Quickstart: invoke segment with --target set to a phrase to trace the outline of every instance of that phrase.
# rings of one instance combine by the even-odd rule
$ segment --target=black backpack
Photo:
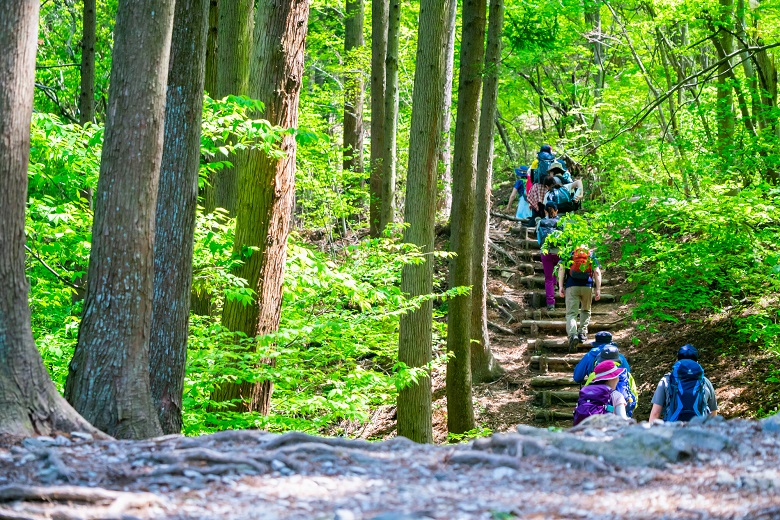
[[[666,404],[664,420],[668,422],[681,421],[686,422],[697,416],[706,416],[710,413],[705,393],[704,371],[700,364],[690,359],[684,359],[676,362],[668,376],[668,385],[666,395]]]

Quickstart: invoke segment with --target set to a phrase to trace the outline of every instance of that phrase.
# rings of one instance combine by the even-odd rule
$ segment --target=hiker
[[[595,334],[594,339],[593,346],[583,357],[577,364],[574,369],[573,378],[575,382],[582,384],[592,372],[603,349],[608,345],[617,345],[612,342],[613,338],[612,334],[607,331],[600,331]],[[630,372],[630,366],[625,356],[619,354],[620,366]]]
[[[553,201],[558,205],[559,211],[562,214],[579,209],[584,193],[583,183],[580,179],[564,184],[560,184],[562,177],[555,175],[559,172],[563,172],[562,167],[557,162],[552,165],[548,171],[552,174],[543,180],[547,192],[544,201]]]
[[[528,166],[523,165],[515,169],[516,180],[507,205],[506,209],[510,210],[515,197],[519,195],[518,206],[516,212],[516,218],[521,219],[526,219],[532,215],[527,201],[525,184],[528,179]]]
[[[595,367],[602,362],[609,360],[614,362],[616,366],[626,369],[620,375],[616,388],[623,396],[626,402],[626,415],[631,418],[638,401],[638,392],[636,383],[634,378],[630,371],[630,367],[625,357],[621,354],[617,345],[611,342],[602,346],[597,356],[593,361],[593,365],[590,373],[585,380],[585,385],[590,384],[595,376]]]
[[[677,360],[670,373],[665,374],[659,382],[652,400],[652,407],[649,419],[650,424],[662,417],[667,422],[682,421],[686,422],[697,416],[715,416],[718,412],[716,397],[712,383],[704,375],[703,369],[698,362],[698,351],[692,344],[685,344],[678,350]]]
[[[624,419],[628,419],[626,412],[626,401],[621,392],[616,390],[620,376],[627,369],[619,367],[611,360],[607,360],[596,365],[591,383],[581,388],[579,394],[578,402],[574,411],[573,422],[575,426],[587,417],[594,415],[612,413]]]
[[[598,261],[593,253],[588,249],[587,245],[582,245],[575,248],[572,253],[569,266],[564,265],[562,260],[558,270],[558,280],[559,296],[565,298],[566,316],[566,330],[569,341],[569,352],[573,351],[576,343],[586,343],[591,315],[591,299],[600,300],[602,275]],[[579,312],[579,327],[577,318]]]
[[[557,248],[549,248],[547,253],[542,252],[541,256],[541,260],[544,272],[544,276],[547,312],[555,309],[555,284],[554,271],[555,267],[560,261]],[[541,249],[544,245],[545,239],[554,231],[557,229],[558,221],[558,210],[557,205],[551,201],[545,204],[546,216],[537,223],[537,240]]]

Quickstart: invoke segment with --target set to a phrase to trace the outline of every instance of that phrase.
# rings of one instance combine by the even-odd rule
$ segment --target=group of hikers
[[[573,424],[577,425],[589,416],[603,414],[614,414],[624,419],[631,418],[637,405],[638,397],[637,386],[628,362],[612,339],[612,333],[603,331],[596,334],[593,346],[574,367],[573,381],[582,384],[574,411]],[[667,422],[688,421],[696,417],[716,416],[718,409],[714,388],[698,362],[699,352],[692,344],[685,344],[678,350],[676,362],[670,371],[661,378],[653,395],[649,423],[662,419]]]
[[[559,296],[565,299],[565,321],[569,352],[573,352],[578,343],[587,343],[592,301],[601,299],[602,270],[594,252],[585,244],[577,245],[565,262],[561,261],[558,249],[544,246],[545,240],[559,228],[559,215],[578,209],[584,193],[581,179],[573,180],[564,161],[556,157],[550,146],[545,144],[541,148],[531,166],[521,166],[515,169],[516,180],[506,209],[511,208],[514,199],[519,196],[516,217],[527,227],[536,227],[536,237],[542,251],[541,258],[544,274],[546,305],[548,312],[555,309],[556,281]],[[602,331],[596,334],[593,347],[574,368],[574,381],[582,385],[574,415],[574,425],[591,415],[613,413],[623,418],[631,418],[637,404],[637,387],[627,361],[613,341],[611,333]],[[688,421],[694,417],[718,414],[714,390],[698,361],[698,350],[687,343],[678,350],[678,360],[670,371],[659,382],[652,400],[650,423],[662,418],[666,421]]]

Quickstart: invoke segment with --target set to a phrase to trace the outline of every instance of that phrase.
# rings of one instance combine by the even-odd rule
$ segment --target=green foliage
[[[451,444],[454,444],[467,442],[477,438],[489,436],[493,434],[493,432],[490,428],[482,426],[483,427],[478,427],[461,434],[448,433],[447,442]]]

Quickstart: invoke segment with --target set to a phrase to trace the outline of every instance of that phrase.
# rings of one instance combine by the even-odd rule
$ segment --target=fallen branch
[[[516,222],[519,222],[523,220],[515,217],[496,212],[490,211],[490,215],[495,217]]]
[[[499,332],[509,335],[515,335],[515,332],[512,330],[502,326],[490,321],[488,321],[488,327],[489,327]]]
[[[497,245],[492,241],[488,241],[488,244],[490,248],[494,250],[508,258],[513,264],[517,264],[518,262],[512,255],[502,248]]]

